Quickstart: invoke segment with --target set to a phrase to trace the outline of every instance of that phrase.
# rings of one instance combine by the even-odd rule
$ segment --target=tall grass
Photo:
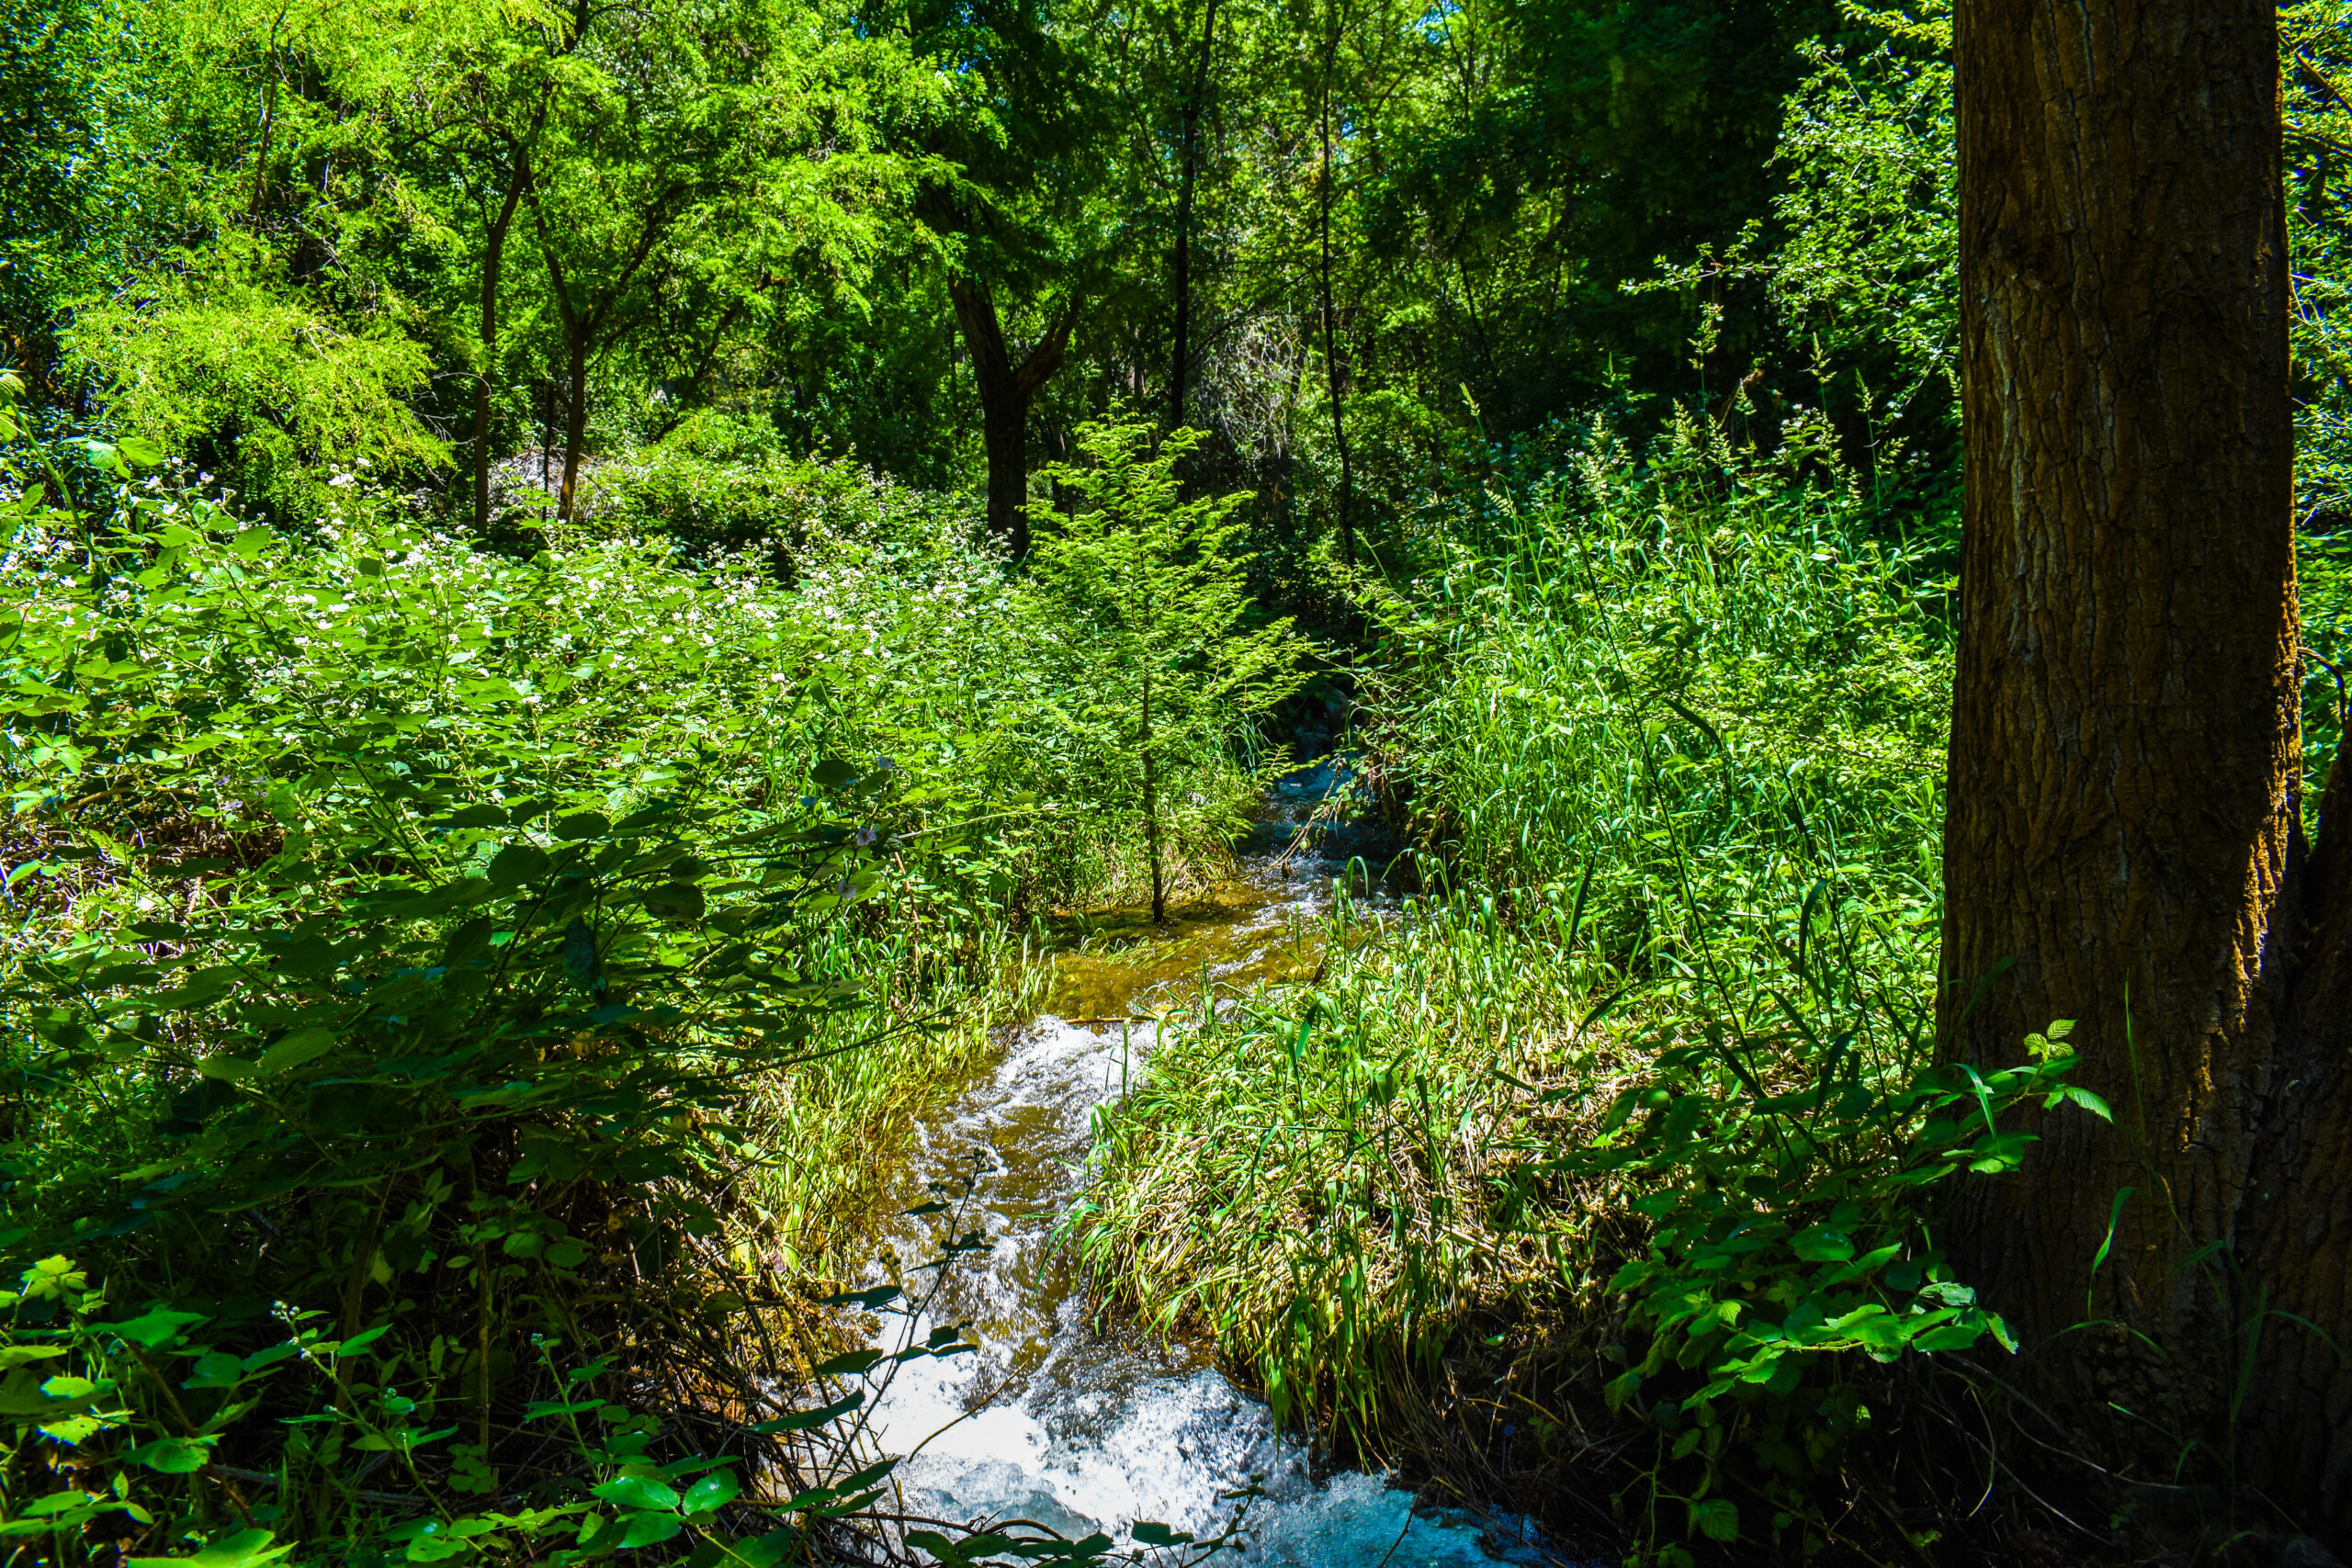
[[[1922,1272],[1859,1282],[1924,1329],[1931,1251],[1892,1187],[1844,1216],[1858,1172],[1895,1172],[1924,1117],[1949,643],[1941,581],[1845,487],[1739,470],[1693,429],[1647,466],[1600,437],[1556,475],[1456,516],[1435,559],[1369,595],[1384,653],[1369,682],[1368,749],[1419,851],[1425,893],[1331,947],[1317,984],[1255,993],[1167,1034],[1144,1084],[1102,1133],[1098,1179],[1072,1221],[1072,1236],[1105,1292],[1161,1325],[1195,1325],[1288,1416],[1373,1455],[1405,1459],[1470,1493],[1516,1472],[1527,1496],[1560,1502],[1559,1468],[1630,1441],[1602,1416],[1601,1385],[1666,1346],[1699,1384],[1724,1345],[1652,1314],[1623,1266],[1648,1258],[1679,1281],[1693,1248],[1747,1224],[1772,1269],[1727,1271],[1724,1325],[1830,1285],[1798,1283],[1814,1221],[1882,1226]],[[1667,1422],[1629,1506],[1635,1519],[1682,1503],[1666,1534],[1738,1535],[1716,1463],[1783,1439],[1828,1457],[1853,1417],[1819,1388],[1685,1442],[1638,1377],[1611,1389]],[[1819,1136],[1789,1131],[1798,1091],[1820,1099]],[[1807,1342],[1835,1359],[1855,1340]]]

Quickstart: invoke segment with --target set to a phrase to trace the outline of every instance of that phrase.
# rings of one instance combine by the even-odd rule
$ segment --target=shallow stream
[[[1329,762],[1284,780],[1236,882],[1171,912],[1170,931],[1153,932],[1140,914],[1093,920],[1084,941],[1057,958],[1049,1011],[1015,1032],[1001,1057],[975,1075],[950,1115],[927,1127],[908,1166],[903,1209],[944,1197],[956,1202],[950,1213],[904,1220],[889,1243],[911,1292],[947,1230],[972,1242],[913,1326],[918,1341],[935,1325],[963,1325],[979,1353],[899,1365],[874,1409],[870,1432],[883,1452],[908,1456],[897,1472],[906,1512],[948,1521],[1030,1519],[1073,1537],[1152,1520],[1206,1538],[1230,1523],[1236,1505],[1223,1495],[1255,1480],[1265,1495],[1249,1504],[1238,1562],[1300,1568],[1417,1568],[1555,1561],[1506,1522],[1415,1509],[1413,1495],[1373,1474],[1317,1465],[1300,1438],[1276,1436],[1269,1412],[1216,1371],[1204,1347],[1094,1326],[1071,1260],[1049,1242],[1052,1225],[1082,1179],[1091,1117],[1148,1070],[1158,1009],[1198,1001],[1204,977],[1227,987],[1311,973],[1344,846],[1300,831],[1338,780]]]

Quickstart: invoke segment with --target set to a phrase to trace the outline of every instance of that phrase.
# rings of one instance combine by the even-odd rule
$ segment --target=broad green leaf
[[[177,1338],[187,1326],[210,1321],[205,1314],[156,1308],[132,1319],[96,1325],[102,1332],[112,1333],[149,1349],[159,1348]]]
[[[287,1071],[313,1060],[334,1047],[337,1039],[335,1032],[328,1029],[311,1027],[289,1033],[265,1050],[255,1066],[262,1076],[269,1076]]]
[[[214,1439],[167,1438],[154,1440],[131,1450],[124,1456],[130,1461],[166,1474],[187,1474],[201,1470],[211,1459],[210,1444]]]
[[[258,1529],[239,1531],[184,1557],[135,1557],[126,1560],[131,1568],[254,1568],[292,1552],[299,1542],[272,1547],[273,1533]]]
[[[603,1483],[593,1489],[594,1496],[623,1507],[645,1509],[675,1509],[681,1495],[665,1482],[649,1477],[624,1476]]]
[[[740,1493],[740,1485],[731,1471],[719,1471],[705,1476],[687,1490],[680,1505],[681,1511],[687,1514],[704,1513],[716,1509],[733,1500]]]

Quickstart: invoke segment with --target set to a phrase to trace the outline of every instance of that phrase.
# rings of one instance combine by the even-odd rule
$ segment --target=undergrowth
[[[1703,428],[1688,425],[1647,465],[1597,434],[1557,476],[1463,503],[1427,569],[1369,593],[1382,645],[1364,734],[1378,775],[1408,813],[1426,890],[1389,914],[1339,908],[1369,934],[1330,938],[1328,970],[1313,986],[1258,991],[1166,1038],[1145,1082],[1102,1134],[1100,1178],[1071,1223],[1074,1240],[1106,1293],[1160,1325],[1198,1325],[1285,1416],[1370,1457],[1404,1461],[1469,1500],[1510,1495],[1571,1532],[1631,1541],[1645,1561],[1687,1561],[1693,1545],[1749,1541],[1900,1554],[1917,1525],[1860,1501],[1869,1472],[1851,1464],[1883,1365],[2005,1337],[1939,1262],[1918,1195],[1960,1171],[2007,1168],[2023,1143],[2001,1116],[2027,1098],[2066,1099],[2064,1028],[2019,1047],[2018,1070],[1973,1084],[1931,1066],[1941,727],[1949,678],[1943,583],[1925,547],[1898,545],[1850,488],[1732,459]]]
[[[791,585],[722,555],[695,564],[617,528],[517,559],[428,529],[359,482],[305,528],[257,526],[132,443],[15,448],[18,488],[0,499],[0,783],[7,793],[0,1261],[6,1263],[0,1551],[54,1563],[198,1554],[212,1568],[244,1568],[281,1557],[585,1562],[642,1548],[751,1567],[898,1551],[874,1515],[890,1467],[857,1436],[866,1388],[901,1360],[968,1349],[957,1337],[843,1352],[829,1283],[857,1269],[884,1146],[958,1083],[1026,982],[1018,931],[1057,896],[1114,889],[1141,864],[1126,803],[1059,787],[1074,741],[1054,723],[1060,674],[1027,631],[1059,610],[938,516],[864,505],[842,532],[810,520]],[[1165,824],[1178,851],[1219,843],[1251,777],[1212,724]],[[1023,1555],[1094,1562],[1111,1543],[1023,1540]],[[939,1537],[943,1562],[1011,1549]]]

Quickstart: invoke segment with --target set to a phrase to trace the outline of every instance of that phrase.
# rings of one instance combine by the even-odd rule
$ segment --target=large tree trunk
[[[2020,1038],[2059,1018],[2077,1020],[2075,1078],[2115,1108],[2113,1127],[2069,1109],[2044,1116],[2022,1173],[1967,1186],[1944,1221],[1956,1270],[2021,1332],[2047,1401],[2090,1443],[2138,1450],[2153,1481],[2188,1441],[2299,1512],[2315,1506],[2310,1482],[2237,1471],[2231,1405],[2256,1302],[2305,1313],[2343,1342],[2347,1183],[2323,1192],[2268,1177],[2290,1124],[2342,1170],[2346,1122],[2321,1126],[2299,1109],[2315,1075],[2342,1074],[2340,1012],[2295,1006],[2300,744],[2278,58],[2267,0],[2143,0],[2132,5],[1975,0],[1958,8],[1962,355],[1967,453],[1959,653],[1950,755],[1940,1025],[1947,1059],[2001,1066],[2021,1060]],[[2306,1354],[2293,1396],[2254,1380],[2343,1442],[2345,1377]],[[2339,1456],[2335,1499],[2303,1517],[2344,1521]],[[2315,951],[2342,950],[2329,910]],[[2301,1332],[2269,1322],[2266,1346]]]
[[[2323,797],[2318,852],[2298,877],[2293,983],[2276,1050],[2239,1244],[2248,1266],[2241,1314],[2247,1321],[2252,1380],[2236,1419],[2236,1473],[2290,1507],[2342,1558],[2352,1558],[2352,1060],[2346,1021],[2352,1020],[2352,769],[2338,761]]]
[[[1029,547],[1027,503],[1027,417],[1035,392],[1062,367],[1077,311],[1072,302],[1057,313],[1040,342],[1016,365],[1011,359],[991,291],[977,278],[950,275],[948,288],[960,329],[974,362],[976,384],[982,408],[983,443],[987,464],[987,526],[1015,559],[1025,556]]]
[[[1204,109],[1214,44],[1217,0],[1207,0],[1203,33],[1189,96],[1182,110],[1182,160],[1174,244],[1172,288],[1175,314],[1171,359],[1170,429],[1185,426],[1192,323],[1191,255],[1193,218],[1199,161],[1199,124]]]

